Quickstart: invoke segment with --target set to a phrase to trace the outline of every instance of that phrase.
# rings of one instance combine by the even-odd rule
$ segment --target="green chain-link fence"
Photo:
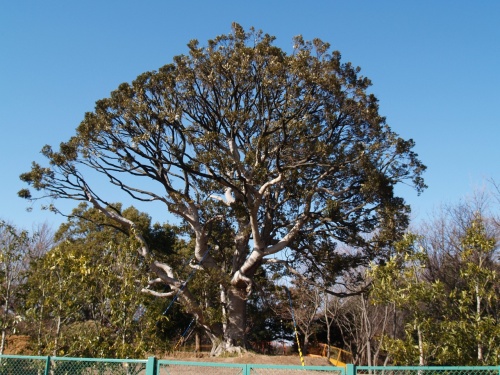
[[[194,362],[174,361],[160,360],[158,363],[158,371],[157,375],[183,375],[188,374],[219,375],[291,375],[295,374],[300,375],[315,375],[327,373],[334,375],[345,375],[343,368],[336,368],[332,366],[296,366],[245,364],[226,364],[214,363]]]
[[[146,375],[147,360],[92,359],[86,358],[82,359],[78,358],[52,357],[18,356],[0,356],[0,375]]]
[[[48,364],[48,357],[24,357],[4,356],[0,356],[0,375],[27,375],[44,374],[46,368]]]
[[[356,366],[349,364],[345,367],[321,366],[294,366],[251,364],[235,364],[196,362],[161,360],[151,357],[146,360],[122,359],[99,359],[33,356],[22,356],[2,355],[0,359],[0,375],[187,375],[191,374],[214,375],[308,375],[332,374],[337,375],[500,375],[500,367],[434,367]]]
[[[500,367],[489,367],[485,366],[475,367],[466,366],[462,367],[445,367],[427,366],[429,367],[421,366],[385,366],[387,367],[379,366],[360,366],[354,367],[355,371],[355,375],[500,375]],[[348,371],[350,366],[348,364]]]
[[[237,364],[228,364],[212,363],[196,362],[174,361],[170,361],[158,360],[158,371],[156,375],[174,375],[197,374],[210,375],[214,374],[227,375],[245,375],[245,365]]]
[[[328,374],[337,375],[345,375],[345,371],[344,368],[339,368],[331,366],[282,366],[262,365],[258,365],[252,364],[248,366],[248,375],[295,375],[293,374],[302,375],[330,375]]]

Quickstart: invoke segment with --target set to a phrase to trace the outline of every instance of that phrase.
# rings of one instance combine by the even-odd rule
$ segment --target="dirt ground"
[[[247,352],[240,355],[236,355],[217,357],[211,357],[208,352],[201,353],[185,352],[177,352],[161,356],[157,356],[158,359],[163,359],[181,361],[214,362],[223,363],[258,364],[291,365],[301,365],[301,361],[298,354],[280,355],[265,355],[252,352]],[[14,335],[7,338],[7,343],[4,354],[30,355],[27,349],[30,338],[29,336]],[[331,366],[326,358],[317,356],[305,356],[304,361],[306,366]]]
[[[257,364],[291,365],[301,365],[301,361],[299,355],[265,355],[249,352],[239,355],[220,357],[211,357],[205,353],[196,355],[193,353],[177,353],[163,357],[161,359],[181,361],[213,362],[224,363]],[[305,356],[304,361],[306,366],[329,366],[331,365],[325,357],[319,357]]]

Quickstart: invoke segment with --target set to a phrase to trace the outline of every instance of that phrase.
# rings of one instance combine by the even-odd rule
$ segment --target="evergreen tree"
[[[75,135],[56,150],[46,145],[42,151],[49,161],[48,168],[34,163],[30,172],[22,174],[21,179],[46,196],[89,202],[141,242],[139,252],[156,276],[149,285],[179,293],[179,300],[213,342],[213,354],[239,350],[246,345],[246,301],[253,290],[257,269],[277,259],[284,259],[280,254],[288,248],[296,265],[302,265],[299,273],[312,283],[319,278],[333,285],[340,266],[367,263],[381,254],[408,224],[409,207],[393,190],[399,183],[409,183],[420,193],[425,187],[422,177],[425,168],[413,150],[414,141],[403,139],[393,132],[379,113],[377,98],[368,92],[371,82],[350,63],[342,63],[339,51],[330,52],[330,45],[318,39],[308,42],[296,36],[291,55],[274,45],[274,37],[252,29],[246,31],[237,23],[230,34],[218,36],[202,47],[195,39],[188,44],[188,55],[181,55],[157,71],[141,74],[132,84],[124,83],[108,98],[98,101],[94,112],[86,114]],[[137,224],[109,205],[104,192],[98,188],[100,174],[113,187],[138,200],[160,202],[187,225],[194,241],[193,253],[197,264],[218,286],[219,301],[207,309],[203,296],[195,295],[176,274],[174,265],[156,258]],[[347,263],[335,255],[338,242],[357,248],[357,255]],[[222,236],[226,237],[225,247],[209,247]],[[19,196],[35,199],[27,188]],[[145,290],[156,295],[158,291],[151,287]],[[221,234],[216,228],[226,228]]]

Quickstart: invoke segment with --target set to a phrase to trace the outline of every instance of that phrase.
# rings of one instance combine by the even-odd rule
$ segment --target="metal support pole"
[[[44,375],[49,375],[50,371],[50,369],[51,357],[49,356],[46,357],[45,370]]]
[[[346,364],[346,375],[356,375],[356,366],[352,364]]]
[[[146,375],[156,375],[157,373],[157,369],[158,365],[156,357],[148,357],[148,359],[146,365]]]

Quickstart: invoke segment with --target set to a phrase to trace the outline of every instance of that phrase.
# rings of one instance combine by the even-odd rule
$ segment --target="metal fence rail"
[[[163,360],[158,360],[154,357],[150,357],[146,360],[132,359],[111,359],[26,356],[2,355],[0,359],[0,375],[183,375],[198,374],[209,375],[213,374],[232,375],[322,375],[330,374],[339,375],[500,375],[500,366],[462,367],[455,367],[385,366],[355,366],[349,364],[345,367],[323,366],[289,366],[277,365],[194,362]]]

